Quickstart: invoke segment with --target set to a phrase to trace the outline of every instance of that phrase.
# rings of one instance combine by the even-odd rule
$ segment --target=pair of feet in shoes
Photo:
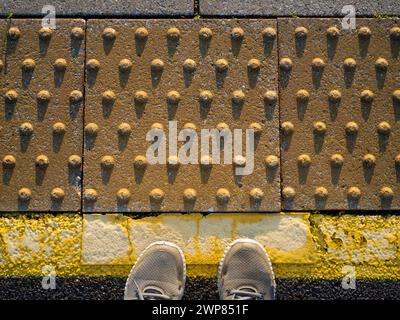
[[[226,248],[218,269],[218,287],[220,300],[275,300],[275,280],[270,260],[262,245],[257,241],[249,239],[239,239],[234,241]],[[124,300],[179,300],[183,297],[186,277],[186,267],[185,258],[181,249],[175,244],[163,241],[153,243],[142,252],[132,269],[126,282]]]

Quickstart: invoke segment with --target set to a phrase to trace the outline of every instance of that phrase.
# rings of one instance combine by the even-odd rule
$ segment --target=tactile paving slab
[[[279,132],[279,111],[277,103],[277,73],[276,20],[174,20],[88,20],[87,33],[87,61],[84,164],[84,211],[106,212],[111,211],[200,211],[204,212],[221,211],[280,211]],[[201,129],[256,129],[254,170],[252,174],[240,176],[235,174],[235,169],[242,159],[235,159],[237,164],[219,164],[207,165],[200,157],[196,160],[204,164],[176,164],[174,157],[168,158],[169,164],[149,164],[145,156],[151,142],[146,141],[146,134],[152,127],[161,128],[168,135],[169,121],[177,121],[177,129],[188,128],[194,129],[199,136]],[[178,148],[184,143],[179,141]]]
[[[367,210],[386,209],[398,209],[400,205],[400,166],[400,60],[400,21],[385,19],[356,19],[356,30],[342,30],[341,19],[298,19],[278,18],[279,32],[280,103],[282,170],[282,192],[284,208],[297,210],[308,209],[363,209]]]
[[[81,164],[83,137],[83,96],[85,45],[85,21],[80,19],[58,19],[56,29],[42,28],[41,19],[14,19],[7,22],[7,30],[2,33],[5,37],[5,61],[4,65],[3,106],[0,122],[0,158],[2,162],[2,180],[0,186],[0,210],[11,211],[41,211],[45,210],[60,211],[76,211],[81,209]]]

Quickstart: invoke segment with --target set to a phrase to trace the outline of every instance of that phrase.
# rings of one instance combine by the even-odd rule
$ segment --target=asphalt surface
[[[41,278],[0,278],[0,300],[45,300],[49,299],[64,300],[84,299],[93,300],[116,300],[123,299],[123,292],[126,278],[117,277],[106,277],[56,278],[56,289],[42,290]],[[355,290],[346,290],[342,288],[340,280],[285,279],[277,279],[277,299],[282,300],[341,300],[370,299],[379,300],[383,299],[400,300],[400,280],[373,280],[361,279],[357,280]],[[184,299],[191,300],[203,300],[218,299],[216,280],[207,278],[188,278],[185,291]]]

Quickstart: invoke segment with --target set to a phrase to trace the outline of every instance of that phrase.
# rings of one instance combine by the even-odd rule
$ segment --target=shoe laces
[[[173,300],[171,299],[173,298],[166,294],[159,288],[155,286],[149,286],[143,289],[143,293],[139,288],[139,287],[135,281],[134,281],[137,288],[138,288],[137,292],[139,300]]]
[[[264,295],[256,290],[255,288],[249,287],[244,287],[240,288],[233,290],[230,291],[230,295],[233,295],[233,300],[262,300]]]

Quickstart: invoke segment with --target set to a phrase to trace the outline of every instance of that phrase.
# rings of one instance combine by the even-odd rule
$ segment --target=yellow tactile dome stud
[[[314,122],[313,127],[314,133],[318,134],[322,134],[321,135],[326,133],[327,128],[325,123],[321,121],[316,121],[318,122]]]
[[[211,157],[207,155],[203,155],[200,159],[200,162],[201,166],[206,167],[210,167],[212,164],[212,159]]]
[[[199,98],[202,103],[208,103],[212,102],[213,98],[213,93],[211,91],[207,90],[204,90],[200,92],[200,94]]]
[[[58,187],[52,189],[51,194],[51,199],[54,201],[60,201],[65,198],[65,193],[63,189]]]
[[[371,32],[370,28],[369,28],[365,26],[358,28],[358,34],[360,38],[362,38],[366,39],[370,37],[371,36]]]
[[[265,157],[264,162],[267,167],[268,168],[273,169],[271,168],[275,168],[279,166],[279,158],[277,156],[273,155],[267,155],[269,156]]]
[[[62,72],[66,70],[67,66],[67,61],[63,58],[58,58],[54,63],[54,69],[59,72]]]
[[[130,135],[130,134],[132,131],[131,126],[127,123],[121,123],[118,127],[117,132],[118,130],[118,134],[122,136],[126,136]]]
[[[261,124],[257,122],[252,122],[249,127],[250,130],[251,128],[254,132],[254,135],[258,137],[259,136],[262,134],[263,128]]]
[[[393,190],[389,187],[382,187],[380,190],[380,197],[384,199],[389,199],[393,198],[394,194]]]
[[[172,27],[167,30],[167,38],[171,40],[176,41],[180,39],[181,34],[179,29],[175,27]]]
[[[265,39],[269,39],[270,40],[276,38],[276,30],[274,28],[270,27],[266,27],[262,32],[262,34]]]
[[[374,94],[371,90],[366,89],[361,92],[360,97],[361,101],[367,103],[371,103],[374,99],[375,95]]]
[[[77,103],[81,101],[82,101],[83,97],[83,95],[81,91],[77,90],[73,90],[73,92],[72,90],[69,96],[69,99],[71,103]]]
[[[245,99],[245,95],[243,91],[241,90],[234,90],[232,94],[232,102],[236,104],[243,104]]]
[[[109,41],[115,40],[115,39],[117,35],[117,31],[114,29],[110,27],[108,27],[104,29],[102,35],[103,39]]]
[[[216,196],[217,202],[221,204],[225,204],[229,202],[231,196],[229,191],[225,188],[219,188],[217,191]]]
[[[85,126],[85,133],[89,135],[96,135],[98,133],[99,129],[98,125],[94,123],[90,123]]]
[[[172,90],[167,93],[167,102],[170,104],[175,105],[179,103],[181,98],[181,97],[178,91]]]
[[[260,70],[261,66],[261,64],[260,60],[253,58],[249,60],[247,66],[250,71],[256,71]]]
[[[36,65],[35,61],[33,59],[29,58],[26,59],[22,62],[21,67],[24,71],[31,71],[29,72],[33,71]]]
[[[389,123],[385,121],[383,121],[378,124],[377,130],[379,134],[386,135],[390,134],[391,130],[391,127]]]
[[[147,161],[146,157],[142,155],[139,155],[135,157],[134,162],[134,167],[137,169],[142,169],[146,167],[148,162]]]
[[[46,102],[50,101],[51,97],[51,95],[49,91],[47,90],[42,90],[38,92],[37,96],[37,100],[41,102]]]
[[[343,67],[348,71],[352,71],[356,68],[357,64],[356,60],[352,58],[346,58],[343,63]]]
[[[164,126],[160,123],[156,122],[151,125],[151,129],[162,130],[164,129]]]
[[[168,166],[172,168],[176,168],[179,167],[180,163],[179,158],[177,156],[173,155],[172,155],[168,157],[167,162]]]
[[[321,199],[326,199],[328,196],[328,191],[325,187],[319,186],[320,187],[316,187],[314,194],[316,198]]]
[[[295,198],[296,194],[295,190],[291,187],[286,187],[282,189],[283,198],[286,200],[293,200]]]
[[[5,97],[6,102],[13,103],[15,103],[18,99],[18,93],[14,90],[8,90],[5,94],[4,99]]]
[[[296,92],[296,97],[297,101],[302,102],[303,102],[303,103],[308,101],[310,96],[309,92],[307,90],[301,89]]]
[[[338,38],[340,34],[340,30],[336,27],[332,26],[327,29],[327,34],[328,38]]]
[[[393,100],[397,102],[398,103],[400,103],[400,89],[398,89],[394,91],[392,95],[393,96]]]
[[[259,188],[254,188],[252,189],[251,189],[249,194],[252,200],[257,202],[261,201],[264,197],[264,192]]]
[[[92,202],[96,201],[98,198],[98,194],[96,190],[91,188],[87,188],[89,189],[85,189],[83,194],[85,201]]]
[[[393,40],[400,40],[400,27],[394,27],[390,29],[390,35]]]
[[[228,70],[228,61],[225,59],[217,59],[215,63],[215,67],[218,72],[223,72]]]
[[[264,96],[264,101],[267,103],[275,103],[277,101],[278,97],[276,91],[273,90],[269,90],[265,92],[263,98]]]
[[[298,156],[297,161],[299,166],[305,167],[309,167],[311,164],[311,157],[309,155],[305,154],[300,154],[302,155]]]
[[[115,102],[116,98],[116,94],[111,90],[107,90],[103,92],[102,97],[103,102],[111,104],[109,103],[111,103]]]
[[[376,60],[375,65],[376,69],[380,70],[382,71],[387,70],[387,69],[389,65],[388,61],[384,58],[380,57]]]
[[[211,30],[212,29],[206,28],[201,28],[199,32],[199,38],[202,40],[209,40],[211,39],[213,34]]]
[[[359,127],[357,123],[353,121],[351,121],[346,124],[345,130],[348,135],[353,135],[357,133],[359,129]]]
[[[186,123],[185,123],[183,127],[183,129],[187,129],[196,130],[197,128],[195,124],[190,122]]]
[[[361,196],[361,191],[358,187],[352,186],[354,187],[350,187],[347,192],[348,197],[354,199],[359,199]]]
[[[49,40],[51,38],[53,31],[52,29],[47,27],[44,27],[40,29],[38,33],[39,33],[39,37],[43,40]]]
[[[162,202],[164,199],[165,195],[164,191],[158,188],[155,188],[151,190],[149,194],[150,199],[155,202]]]
[[[330,101],[334,103],[338,103],[341,99],[342,96],[340,91],[335,89],[334,89],[329,92],[328,97],[329,101]]]
[[[121,59],[118,66],[121,73],[122,72],[127,72],[131,70],[132,66],[132,62],[128,59],[124,58],[125,59]]]
[[[197,198],[197,193],[195,189],[191,188],[186,188],[183,193],[183,197],[185,201],[195,201]]]
[[[233,164],[239,167],[242,167],[246,165],[246,158],[244,156],[240,155],[235,155],[233,159]]]
[[[53,125],[53,133],[56,135],[61,135],[65,133],[66,131],[66,126],[65,124],[61,122],[58,122]]]
[[[293,63],[291,59],[286,57],[280,60],[280,64],[279,64],[281,69],[285,71],[287,71],[291,70],[291,69],[293,65]]]
[[[130,191],[126,188],[122,188],[118,190],[116,196],[118,201],[123,202],[129,202],[131,195]]]
[[[294,127],[293,123],[289,121],[286,121],[281,124],[281,129],[284,135],[289,135],[293,133],[294,131]]]
[[[27,122],[20,124],[19,130],[21,134],[22,135],[27,136],[32,134],[34,130],[32,124]]]
[[[71,36],[76,39],[80,40],[84,38],[84,30],[80,27],[73,27],[71,30]]]
[[[100,62],[96,59],[89,59],[87,63],[87,69],[90,71],[96,71],[100,69]]]
[[[195,61],[191,59],[190,60],[189,58],[184,61],[183,66],[184,71],[189,72],[194,72],[196,69],[197,65]]]
[[[76,155],[71,155],[68,159],[68,165],[73,168],[76,168],[81,166],[82,161],[80,156]]]
[[[295,34],[296,38],[301,39],[306,38],[308,34],[308,29],[302,26],[295,28]]]
[[[366,154],[363,158],[363,162],[364,166],[368,167],[372,167],[375,166],[376,162],[376,157],[374,155],[370,154]]]
[[[342,155],[338,154],[333,154],[331,157],[330,161],[332,166],[337,167],[339,167],[343,165],[344,161],[344,159]]]
[[[20,32],[19,28],[15,27],[10,27],[12,28],[9,28],[7,33],[8,37],[12,40],[18,40],[21,35],[21,30]]]
[[[36,166],[40,168],[46,168],[49,164],[49,160],[47,156],[42,154],[42,155],[37,156],[36,160],[35,161]]]
[[[147,29],[144,27],[140,27],[135,30],[135,38],[138,40],[142,40],[142,41],[148,38],[149,33]]]
[[[101,164],[102,168],[106,169],[110,169],[114,167],[115,163],[115,160],[113,156],[107,155],[105,156],[103,156],[101,160]]]
[[[145,91],[141,90],[137,90],[134,95],[134,99],[137,104],[146,104],[148,101],[149,96],[148,95]]]
[[[11,168],[15,167],[16,163],[16,158],[12,155],[8,155],[4,156],[4,157],[2,161],[3,166],[7,168]]]
[[[151,61],[151,70],[155,72],[161,72],[164,68],[164,62],[160,59],[156,58]]]
[[[20,189],[19,189],[18,193],[18,197],[20,201],[29,201],[31,199],[32,195],[31,189],[24,187]]]
[[[233,28],[231,32],[231,36],[233,40],[242,40],[244,37],[244,33],[243,29],[239,27],[234,27],[236,28]]]
[[[324,60],[318,57],[313,59],[311,64],[314,69],[323,69],[325,67],[325,63]]]

